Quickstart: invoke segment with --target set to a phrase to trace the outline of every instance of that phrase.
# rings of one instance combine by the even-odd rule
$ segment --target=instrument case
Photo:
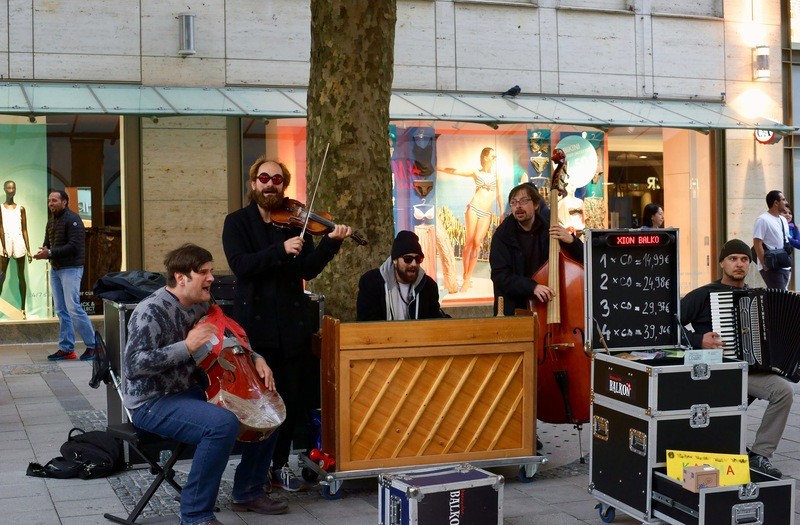
[[[720,523],[774,525],[784,525],[794,523],[795,491],[795,479],[779,479],[751,470],[751,483],[745,485],[725,486],[700,489],[697,494],[683,488],[680,483],[666,476],[664,469],[656,469],[653,474],[652,504],[654,516],[670,524],[711,525]]]
[[[651,476],[653,468],[666,465],[666,449],[740,454],[744,449],[746,433],[747,388],[746,362],[732,361],[711,365],[682,365],[682,359],[671,358],[655,360],[630,361],[604,354],[595,354],[592,369],[593,388],[591,422],[589,491],[598,499],[614,506],[637,518],[644,519],[651,517]]]
[[[463,462],[459,465],[445,465],[389,474],[381,474],[379,478],[378,497],[380,525],[418,525],[456,523],[460,525],[486,525],[494,523],[503,525],[503,496],[504,478]]]

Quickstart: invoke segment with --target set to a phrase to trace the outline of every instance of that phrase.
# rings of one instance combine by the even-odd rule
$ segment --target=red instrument
[[[307,224],[306,231],[312,235],[319,236],[325,235],[333,229],[336,225],[332,220],[332,216],[330,214],[323,212],[316,213],[307,211],[305,204],[293,199],[286,197],[280,206],[270,211],[270,217],[273,223],[279,226],[286,227],[297,227],[301,228]],[[353,231],[350,237],[361,246],[367,245],[368,241],[359,232]]]
[[[537,312],[542,344],[537,351],[537,419],[553,424],[568,423],[578,425],[589,421],[591,358],[585,351],[584,308],[584,267],[561,251],[559,241],[550,237],[549,258],[535,273],[533,279],[538,283],[546,285],[555,292],[555,297],[545,304],[532,297],[529,301],[532,310]],[[557,149],[553,152],[552,161],[558,165],[553,173],[550,189],[550,226],[558,225],[558,205],[559,195],[566,196],[561,177],[566,174],[564,167],[567,159],[563,150]]]
[[[259,376],[253,364],[252,355],[244,329],[224,314],[218,305],[211,305],[207,314],[199,322],[215,325],[217,341],[199,366],[207,373],[209,385],[206,391],[208,401],[231,411],[236,415],[240,423],[238,441],[255,442],[266,439],[285,420],[285,407],[279,394],[275,391],[268,391],[263,381]]]

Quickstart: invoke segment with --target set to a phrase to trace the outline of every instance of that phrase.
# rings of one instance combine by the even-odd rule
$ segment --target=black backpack
[[[108,476],[122,470],[124,464],[120,442],[103,431],[94,431],[86,432],[78,428],[74,428],[69,432],[68,439],[60,448],[62,456],[55,458],[43,466],[37,463],[30,463],[26,475],[37,477],[66,478],[79,477],[83,479],[90,479]]]

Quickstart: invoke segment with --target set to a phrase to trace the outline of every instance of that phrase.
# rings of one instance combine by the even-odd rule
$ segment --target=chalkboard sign
[[[585,245],[586,277],[586,330],[591,333],[592,349],[599,350],[605,348],[600,340],[600,331],[608,348],[619,351],[640,348],[675,347],[680,342],[679,306],[678,230],[672,228],[651,230],[586,230],[587,238]]]

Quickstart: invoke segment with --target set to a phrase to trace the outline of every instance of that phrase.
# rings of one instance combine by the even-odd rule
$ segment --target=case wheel
[[[518,473],[518,480],[523,483],[530,483],[534,481],[538,466],[537,464],[525,464],[520,466]]]
[[[615,517],[615,508],[612,506],[607,506],[599,502],[594,508],[598,509],[600,520],[605,523],[610,523],[614,521]]]
[[[330,484],[326,484],[322,485],[322,496],[327,500],[331,501],[340,499],[342,497],[341,482],[334,481],[335,487]]]

